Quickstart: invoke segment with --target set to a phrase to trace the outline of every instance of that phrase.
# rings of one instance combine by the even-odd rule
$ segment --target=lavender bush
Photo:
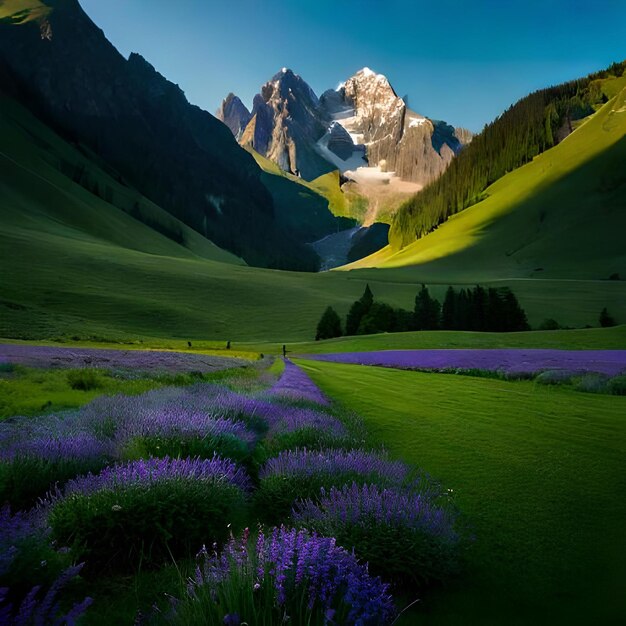
[[[433,350],[397,350],[318,355],[311,355],[306,358],[345,363],[372,365],[404,369],[422,369],[445,370],[457,369],[466,370],[476,369],[505,372],[509,374],[518,373],[532,373],[554,369],[596,372],[614,376],[626,370],[626,350],[582,350],[576,351],[540,349],[435,349]]]
[[[348,549],[354,549],[357,556],[367,562],[373,572],[403,587],[410,587],[444,579],[456,569],[459,536],[455,530],[455,515],[449,510],[435,504],[422,494],[407,493],[391,489],[383,489],[375,485],[353,485],[322,491],[321,496],[314,501],[310,499],[298,504],[292,517],[295,525],[313,530],[323,535],[336,537],[338,543]]]
[[[400,461],[393,461],[383,456],[360,450],[325,450],[315,451],[304,449],[284,451],[267,462],[259,472],[260,484],[256,494],[257,507],[261,516],[269,523],[279,522],[289,515],[293,504],[297,499],[318,498],[321,489],[353,483],[363,484],[372,482],[384,486],[410,486],[416,489],[421,482],[423,490],[430,488],[426,480],[415,476],[410,467]]]
[[[5,428],[3,440],[0,444],[0,501],[11,503],[14,509],[22,509],[31,506],[50,489],[56,485],[61,485],[66,481],[80,473],[99,470],[107,464],[112,454],[112,446],[85,432],[67,431],[48,432],[44,429],[27,428],[21,436],[11,436]]]
[[[334,539],[321,537],[303,530],[298,531],[282,527],[259,533],[256,541],[252,541],[246,531],[240,541],[231,540],[221,554],[209,554],[204,548],[198,556],[199,563],[185,598],[178,602],[168,621],[172,624],[189,626],[201,623],[208,626],[230,624],[306,624],[311,626],[333,624],[372,626],[390,624],[394,614],[394,607],[386,585],[368,574],[366,567],[358,563],[354,556],[337,546]]]
[[[86,559],[90,570],[102,569],[131,570],[141,564],[158,565],[168,558],[188,555],[199,543],[225,540],[229,525],[239,526],[245,514],[245,492],[249,487],[249,480],[245,472],[231,461],[217,457],[209,460],[195,459],[166,459],[153,458],[108,467],[96,475],[90,474],[69,481],[63,490],[53,496],[47,506],[48,520],[56,540],[72,547],[80,557]]]

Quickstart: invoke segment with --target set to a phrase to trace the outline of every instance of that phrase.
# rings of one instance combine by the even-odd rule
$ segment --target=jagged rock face
[[[222,101],[221,105],[216,113],[216,117],[225,123],[237,139],[239,139],[252,118],[251,113],[238,97],[231,93]]]
[[[315,144],[326,132],[328,123],[317,97],[307,83],[287,68],[284,68],[262,87],[261,92],[254,97],[250,121],[239,137],[239,144],[252,147],[261,154],[279,165],[283,170],[312,179],[335,168],[315,150]],[[217,116],[226,121],[225,116]]]
[[[339,169],[342,173],[369,166],[385,172],[394,172],[396,177],[423,186],[439,176],[462,147],[471,140],[471,133],[463,129],[456,129],[446,123],[431,120],[410,110],[402,98],[398,97],[386,77],[364,67],[336,90],[328,90],[318,99],[306,83],[291,71],[284,69],[263,87],[254,100],[252,118],[244,131],[237,136],[240,143],[252,147],[287,171],[298,173],[310,180],[332,169]],[[219,117],[227,122],[226,114]]]
[[[352,136],[356,143],[366,145],[367,159],[370,166],[380,166],[387,171],[392,171],[402,179],[424,185],[438,177],[447,167],[454,156],[463,145],[455,135],[453,127],[434,122],[408,109],[403,99],[398,97],[386,77],[364,67],[336,91],[325,92],[321,100],[331,114]]]

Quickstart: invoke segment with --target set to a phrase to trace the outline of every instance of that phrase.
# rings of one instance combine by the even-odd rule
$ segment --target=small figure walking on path
[[[286,345],[283,345],[282,349],[283,353],[283,358],[286,358],[286,352],[287,354]]]
[[[231,349],[231,342],[229,341],[227,341],[226,349],[229,350]]]

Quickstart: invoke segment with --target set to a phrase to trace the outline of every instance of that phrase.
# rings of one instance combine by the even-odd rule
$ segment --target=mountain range
[[[336,88],[325,91],[319,98],[303,79],[288,68],[284,68],[265,84],[254,98],[251,112],[233,92],[225,98],[217,112],[217,117],[225,123],[242,146],[255,151],[272,161],[285,171],[311,181],[330,171],[338,170],[350,186],[371,205],[370,223],[376,219],[381,209],[393,209],[399,202],[439,177],[465,145],[471,141],[472,134],[465,129],[455,128],[444,122],[432,120],[412,111],[396,93],[386,77],[365,67]]]

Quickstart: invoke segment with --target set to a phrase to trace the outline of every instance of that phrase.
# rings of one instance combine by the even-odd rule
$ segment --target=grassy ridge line
[[[403,349],[470,348],[484,349],[495,348],[544,348],[570,350],[595,350],[626,349],[626,324],[617,327],[550,331],[537,331],[510,333],[482,333],[466,331],[426,331],[346,337],[322,341],[288,342],[287,347],[290,354],[318,354]],[[186,341],[173,338],[137,337],[132,341],[107,342],[89,341],[24,341],[0,338],[0,343],[82,347],[127,350],[152,350],[184,352],[220,356],[236,357],[253,360],[258,358],[261,353],[268,355],[282,354],[282,343],[270,342],[233,342],[230,350],[225,350],[225,342],[194,340],[192,348],[188,348]]]
[[[626,115],[623,111],[626,100],[626,89],[620,92],[560,144],[536,157],[533,161],[501,178],[486,190],[486,199],[454,216],[433,232],[398,252],[388,247],[369,257],[341,268],[420,266],[429,274],[445,273],[452,279],[454,275],[489,272],[501,274],[506,271],[510,276],[532,276],[535,268],[544,265],[544,276],[606,278],[606,261],[611,253],[617,256],[618,269],[626,264],[616,233],[626,226],[618,212],[607,213],[606,206],[620,206],[621,197],[611,185],[621,185],[617,164],[623,161],[625,150],[621,141],[626,133]],[[624,79],[618,79],[616,88],[623,87]]]
[[[466,555],[467,564],[464,576],[444,590],[422,596],[417,613],[410,613],[402,623],[430,626],[497,626],[618,624],[626,609],[626,599],[621,590],[626,579],[626,565],[621,556],[626,548],[623,521],[626,515],[626,398],[582,393],[568,389],[547,387],[525,381],[513,382],[385,370],[380,368],[301,361],[297,361],[326,394],[363,416],[372,442],[382,443],[393,456],[417,464],[452,488],[476,538]]]

